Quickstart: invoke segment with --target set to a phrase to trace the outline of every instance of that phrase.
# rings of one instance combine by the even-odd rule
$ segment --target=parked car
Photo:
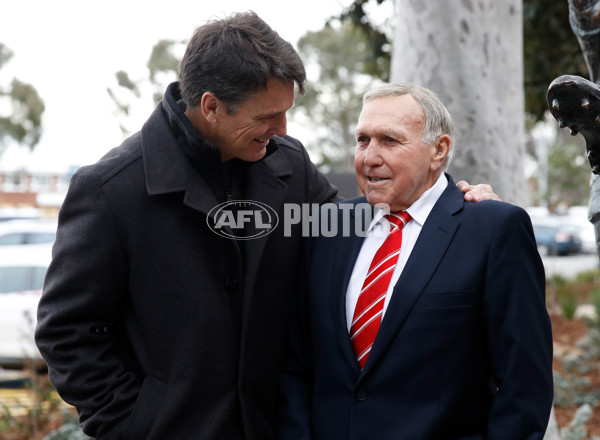
[[[29,361],[40,363],[41,357],[34,342],[34,331],[36,324],[37,307],[41,294],[45,275],[51,259],[51,244],[37,245],[0,247],[0,367],[21,367]]]
[[[0,247],[4,246],[27,245],[34,245],[48,243],[53,243],[55,239],[57,227],[57,220],[36,219],[38,220],[28,219],[30,220],[12,220],[0,222]]]
[[[559,215],[560,222],[564,224],[570,224],[578,226],[580,231],[580,235],[582,242],[582,252],[586,253],[597,254],[597,250],[595,228],[593,224],[588,219],[588,206],[573,206],[567,209],[566,215]]]
[[[42,219],[42,213],[40,209],[34,208],[0,208],[0,222],[19,219],[21,220],[28,219]]]
[[[574,226],[562,224],[558,222],[550,222],[546,223],[534,222],[533,227],[538,250],[541,255],[567,255],[579,253],[582,248],[582,242],[580,236],[580,231]]]

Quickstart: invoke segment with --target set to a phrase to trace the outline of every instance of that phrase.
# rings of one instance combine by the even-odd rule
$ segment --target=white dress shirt
[[[407,210],[413,219],[402,229],[402,244],[399,256],[387,292],[383,308],[382,320],[393,293],[393,289],[401,274],[426,220],[433,207],[449,183],[443,172],[434,185],[422,194],[420,198],[411,205]],[[390,229],[390,222],[384,217],[385,211],[375,207],[376,212],[370,225],[353,269],[346,294],[346,309],[347,327],[349,332],[353,319],[354,311],[368,270],[376,252],[386,239]]]

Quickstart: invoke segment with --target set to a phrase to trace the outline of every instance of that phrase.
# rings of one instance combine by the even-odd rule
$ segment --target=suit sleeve
[[[553,396],[552,359],[552,340],[551,327],[545,301],[545,277],[543,265],[536,246],[530,219],[522,209],[512,206],[511,214],[501,219],[493,239],[487,268],[484,307],[491,370],[497,389],[494,396],[488,426],[488,439],[542,440],[548,423]]]
[[[36,330],[36,342],[48,365],[50,379],[63,399],[77,408],[84,431],[97,439],[120,439],[138,392],[139,382],[135,369],[130,345],[115,336],[122,323],[120,318],[127,294],[127,263],[109,207],[100,188],[90,180],[75,173],[71,181],[68,193],[60,212],[57,237],[53,250],[53,259],[48,271],[38,310],[38,322]]]

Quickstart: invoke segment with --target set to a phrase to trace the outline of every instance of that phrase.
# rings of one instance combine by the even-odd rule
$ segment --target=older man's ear
[[[445,134],[438,137],[435,142],[434,148],[435,148],[431,166],[433,171],[438,171],[439,169],[444,167],[444,162],[450,153],[451,146],[452,142],[450,136]]]

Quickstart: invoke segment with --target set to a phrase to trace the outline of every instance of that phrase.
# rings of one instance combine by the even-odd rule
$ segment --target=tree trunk
[[[455,126],[455,156],[448,170],[456,180],[464,179],[471,183],[490,183],[503,200],[522,206],[526,204],[524,166],[525,149],[523,65],[522,0],[450,0],[431,2],[412,0],[396,0],[396,24],[392,59],[391,80],[416,83],[427,87],[438,94],[451,113]],[[552,411],[547,439],[555,440],[559,439],[554,413]]]
[[[426,86],[438,94],[453,116],[456,131],[454,140],[455,156],[448,170],[456,180],[466,179],[469,183],[490,183],[503,200],[520,205],[525,205],[525,180],[523,164],[525,153],[522,29],[522,0],[449,0],[430,2],[411,0],[396,0],[396,27],[393,50],[391,75],[392,81],[411,82]]]

